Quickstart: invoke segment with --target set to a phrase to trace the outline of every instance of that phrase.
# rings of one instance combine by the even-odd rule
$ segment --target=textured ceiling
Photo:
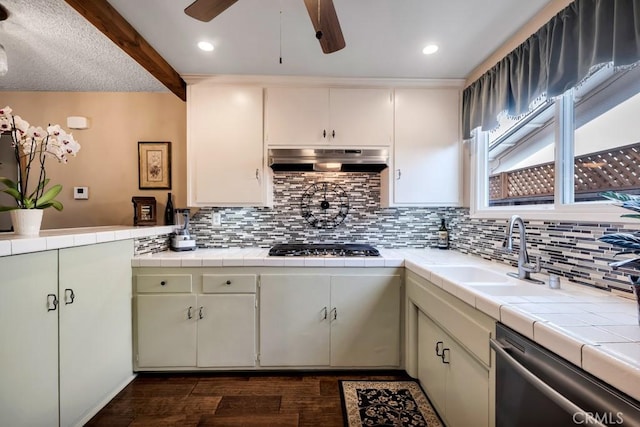
[[[0,90],[67,91],[168,91],[164,86],[62,0],[0,0],[9,12],[10,16],[6,21],[0,22],[0,42],[7,52],[9,72],[4,76],[0,76]]]
[[[333,0],[348,45],[345,49],[327,56],[322,53],[302,0],[241,0],[209,23],[202,23],[186,16],[182,11],[193,0],[108,0],[180,75],[203,74],[280,75],[401,78],[464,78],[518,29],[547,4],[549,0]],[[0,43],[4,45],[9,59],[9,74],[0,78],[0,90],[113,91],[166,91],[160,83],[62,0],[0,0],[12,15],[0,25]],[[429,42],[439,43],[440,51],[432,56],[421,55],[421,49]],[[195,44],[201,40],[212,41],[217,48],[209,54],[198,50]]]

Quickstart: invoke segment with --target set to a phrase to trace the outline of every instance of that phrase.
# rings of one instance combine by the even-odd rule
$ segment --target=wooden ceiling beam
[[[105,0],[64,0],[74,9],[136,61],[183,101],[186,101],[186,83],[164,58]]]

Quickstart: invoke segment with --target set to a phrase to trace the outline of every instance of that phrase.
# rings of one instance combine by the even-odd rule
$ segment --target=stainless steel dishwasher
[[[501,324],[497,324],[496,340],[491,339],[491,346],[496,353],[496,427],[559,426],[619,426],[640,427],[640,402],[626,395],[521,335]]]

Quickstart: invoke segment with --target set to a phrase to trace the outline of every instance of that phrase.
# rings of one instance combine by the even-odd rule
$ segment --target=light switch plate
[[[85,200],[89,198],[89,194],[88,187],[74,187],[74,199],[79,200]]]

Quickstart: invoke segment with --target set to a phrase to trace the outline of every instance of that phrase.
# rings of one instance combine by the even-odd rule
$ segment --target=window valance
[[[469,139],[473,129],[480,127],[485,130],[496,128],[498,114],[505,111],[510,115],[519,115],[528,111],[529,107],[537,98],[558,96],[578,83],[597,65],[611,62],[616,66],[630,65],[640,60],[640,0],[576,0],[556,15],[547,23],[472,84],[464,90],[462,113],[463,139]]]

